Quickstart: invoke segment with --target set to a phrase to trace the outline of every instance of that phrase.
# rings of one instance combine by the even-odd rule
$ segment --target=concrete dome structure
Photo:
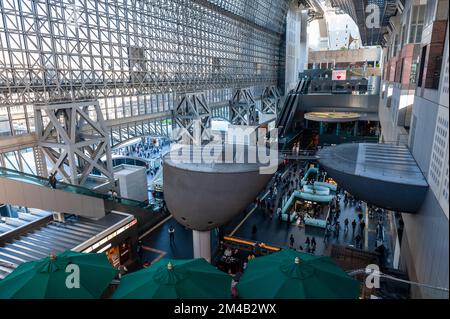
[[[168,209],[178,222],[191,229],[199,231],[207,231],[223,225],[228,222],[237,214],[241,213],[256,197],[269,181],[273,174],[263,174],[260,170],[267,166],[257,163],[253,163],[243,154],[255,149],[245,147],[245,149],[237,150],[232,162],[226,164],[222,161],[224,153],[222,152],[214,163],[181,163],[173,158],[176,151],[169,152],[163,159],[164,196]],[[271,161],[272,165],[278,166],[278,154],[273,154]]]
[[[428,186],[427,182],[421,171],[407,147],[388,144],[356,143],[354,144],[344,144],[324,148],[318,152],[320,164],[325,168],[329,175],[347,190],[358,198],[376,206],[395,211],[410,213],[417,212],[424,200]]]

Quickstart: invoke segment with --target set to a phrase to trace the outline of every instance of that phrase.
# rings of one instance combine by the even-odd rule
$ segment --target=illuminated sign
[[[346,70],[333,70],[332,73],[332,80],[346,80]]]

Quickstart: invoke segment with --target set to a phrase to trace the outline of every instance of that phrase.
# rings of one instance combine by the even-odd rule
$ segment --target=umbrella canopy
[[[100,298],[104,291],[117,274],[118,271],[111,266],[105,254],[89,253],[80,253],[71,251],[67,251],[55,256],[50,256],[38,261],[33,261],[21,264],[9,275],[4,279],[0,281],[0,299],[93,299]]]
[[[273,254],[250,260],[246,269],[237,286],[238,293],[241,298],[282,299],[351,299],[359,297],[359,282],[348,275],[328,257],[322,256],[317,256],[305,253],[298,252],[291,249],[286,249]]]
[[[142,270],[124,276],[113,296],[114,299],[221,299],[230,298],[231,277],[212,266],[204,259],[200,259],[179,260],[163,259]]]

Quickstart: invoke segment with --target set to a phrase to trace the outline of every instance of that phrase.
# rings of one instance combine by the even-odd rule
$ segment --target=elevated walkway
[[[0,202],[2,203],[40,209],[47,211],[54,212],[68,213],[93,219],[100,219],[108,212],[115,210],[135,214],[138,219],[142,219],[143,224],[147,223],[146,219],[154,219],[153,215],[157,212],[159,208],[153,205],[148,205],[148,203],[124,198],[118,198],[114,200],[109,196],[84,187],[58,182],[56,189],[51,188],[47,179],[37,176],[1,167],[0,170]]]
[[[382,208],[400,212],[413,213],[419,209],[425,197],[428,185],[421,171],[407,147],[390,144],[357,143],[326,147],[318,152],[319,162],[326,170],[328,174],[347,190],[359,199]]]

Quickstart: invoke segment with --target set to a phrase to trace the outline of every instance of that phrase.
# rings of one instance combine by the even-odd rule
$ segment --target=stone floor
[[[174,218],[172,217],[142,240],[144,251],[142,261],[152,262],[157,261],[156,258],[162,257],[167,258],[188,259],[193,257],[192,232],[177,222]],[[170,243],[168,231],[171,224],[175,230],[174,242]]]

